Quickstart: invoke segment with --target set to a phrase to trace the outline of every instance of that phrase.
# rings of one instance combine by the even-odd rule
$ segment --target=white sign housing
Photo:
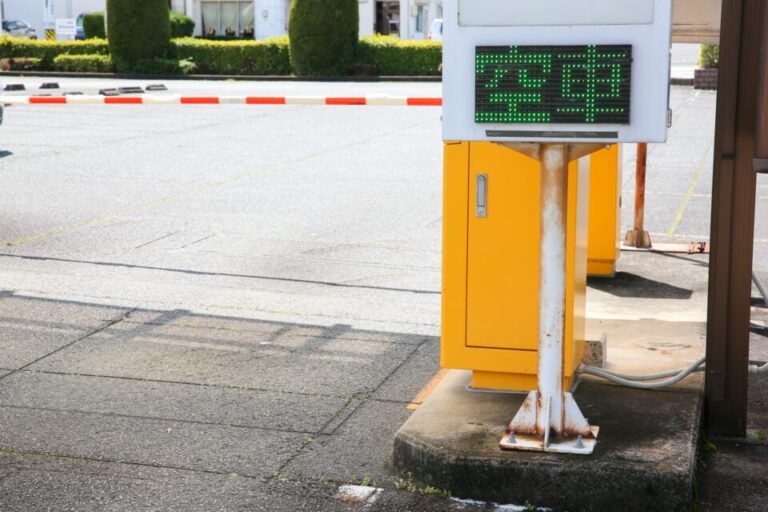
[[[444,0],[444,102],[443,123],[445,140],[553,142],[662,142],[666,140],[669,106],[670,58],[673,0]]]

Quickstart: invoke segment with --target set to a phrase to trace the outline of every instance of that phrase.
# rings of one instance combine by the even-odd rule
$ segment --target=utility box
[[[501,145],[485,142],[447,142],[445,147],[443,291],[442,316],[442,364],[444,368],[473,370],[473,386],[477,388],[526,391],[536,388],[538,350],[540,223],[540,171],[538,162]],[[571,386],[571,378],[583,355],[585,335],[586,265],[589,180],[589,156],[569,166],[565,359],[565,387]]]
[[[589,208],[589,227],[587,259],[587,272],[589,276],[604,277],[613,277],[616,272],[616,266],[621,254],[621,214],[623,165],[622,144],[608,147],[589,156],[590,179]]]
[[[545,145],[589,146],[593,154],[568,164],[565,240],[565,326],[562,335],[562,386],[567,391],[584,352],[587,255],[589,247],[595,273],[613,274],[619,249],[620,153],[618,142],[665,142],[669,118],[670,51],[672,32],[672,0],[444,0],[444,86],[443,135],[445,142],[442,367],[472,370],[475,388],[528,391],[536,388],[540,360],[542,319],[551,317],[551,310],[540,314],[543,251],[542,162],[525,155],[526,149],[540,152]]]

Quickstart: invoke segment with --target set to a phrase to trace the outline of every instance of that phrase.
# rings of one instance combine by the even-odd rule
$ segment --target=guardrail
[[[257,105],[317,105],[340,106],[396,106],[429,107],[442,106],[442,98],[438,97],[373,96],[351,97],[301,96],[189,96],[167,95],[119,96],[84,95],[66,95],[62,96],[0,96],[0,103],[7,105],[221,105],[234,104]]]

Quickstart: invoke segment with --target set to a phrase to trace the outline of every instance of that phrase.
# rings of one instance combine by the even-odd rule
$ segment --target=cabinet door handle
[[[478,174],[476,178],[476,217],[481,218],[487,218],[488,180],[487,174]]]

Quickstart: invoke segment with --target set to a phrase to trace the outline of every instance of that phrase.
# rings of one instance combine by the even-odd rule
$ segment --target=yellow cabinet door
[[[540,221],[539,217],[540,193],[539,162],[496,144],[471,143],[470,150],[467,270],[467,346],[536,351],[538,346],[537,335]],[[482,202],[485,195],[485,217],[478,216],[478,204]]]

